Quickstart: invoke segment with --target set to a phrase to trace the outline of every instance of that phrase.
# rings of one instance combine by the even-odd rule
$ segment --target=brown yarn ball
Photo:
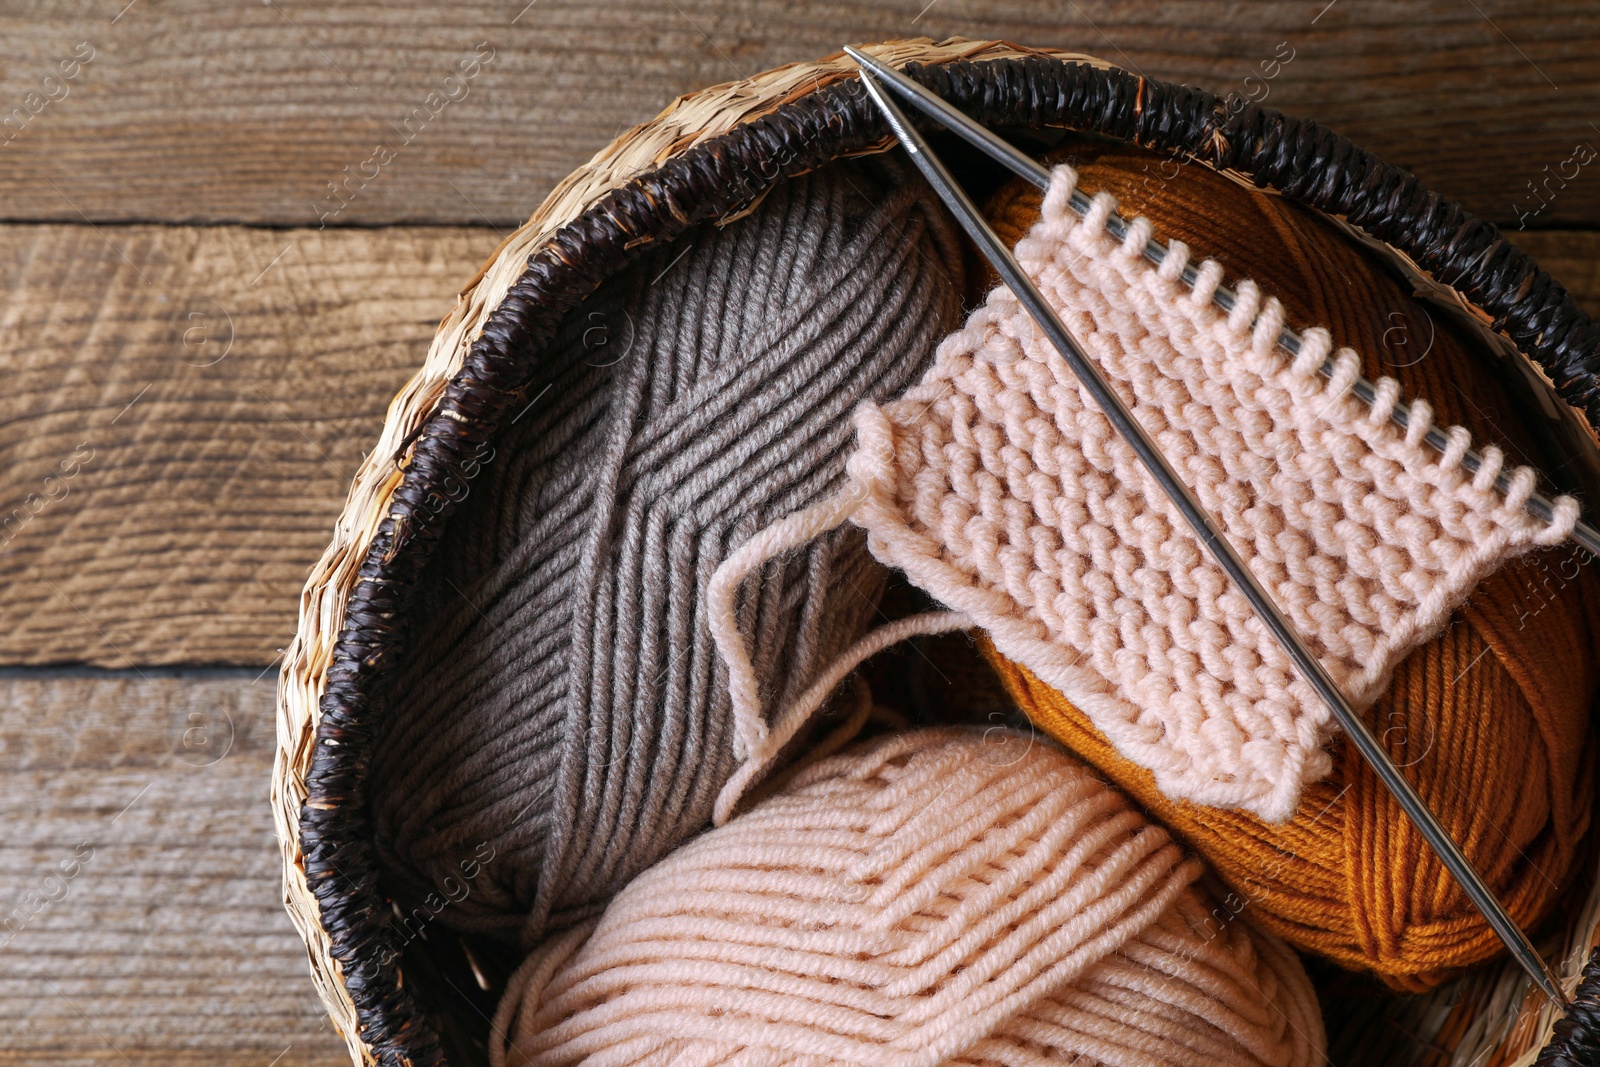
[[[1572,550],[1559,549],[1523,556],[1489,578],[1440,633],[1405,659],[1366,718],[1520,925],[1531,927],[1550,914],[1588,828],[1593,796],[1588,718],[1600,681],[1593,654],[1600,621],[1590,617],[1600,583]],[[1339,740],[1332,777],[1307,790],[1292,820],[1275,826],[1250,815],[1171,801],[1155,787],[1153,774],[1123,758],[1063,696],[989,647],[986,652],[1029,719],[1093,764],[1199,852],[1260,924],[1298,947],[1379,977],[1395,988],[1419,992],[1501,951],[1500,942],[1367,766]],[[1183,240],[1200,256],[1218,259],[1233,280],[1250,277],[1283,302],[1294,326],[1321,325],[1362,356],[1367,377],[1394,376],[1408,397],[1427,397],[1442,424],[1465,425],[1479,444],[1496,443],[1517,460],[1551,470],[1556,464],[1521,416],[1492,356],[1471,330],[1418,301],[1388,265],[1309,210],[1245,187],[1194,162],[1180,166],[1138,149],[1094,143],[1071,143],[1056,156],[1078,168],[1081,187],[1118,196],[1124,217],[1147,216],[1161,240]],[[1039,191],[1018,181],[1000,190],[988,210],[1001,236],[1015,242],[1039,217]]]

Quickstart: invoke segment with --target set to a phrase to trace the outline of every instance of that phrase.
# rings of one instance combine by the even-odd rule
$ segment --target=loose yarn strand
[[[859,506],[859,498],[846,490],[783,518],[753,535],[718,566],[706,588],[708,627],[726,669],[733,708],[736,755],[747,760],[762,748],[769,730],[760,713],[759,681],[739,626],[734,599],[742,582],[772,559],[840,526]]]
[[[713,824],[720,826],[732,818],[745,792],[770,770],[777,757],[826,702],[836,687],[863,662],[882,651],[911,637],[947,633],[971,628],[972,620],[961,612],[935,611],[906,617],[876,628],[837,657],[810,688],[777,715],[771,729],[765,729],[744,763],[734,772],[719,795],[714,809]],[[745,707],[741,714],[759,720],[762,712],[759,704]]]
[[[897,620],[875,628],[837,656],[799,697],[776,714],[770,726],[763,713],[758,677],[736,618],[735,596],[743,581],[775,558],[843,525],[860,507],[861,495],[853,484],[835,495],[781,519],[752,536],[718,567],[707,586],[708,626],[727,671],[734,721],[737,754],[744,760],[718,795],[713,816],[715,826],[728,822],[748,788],[768,772],[774,760],[826,702],[836,687],[860,664],[881,651],[913,636],[937,634],[970,628],[972,620],[963,613],[951,611],[928,612]]]

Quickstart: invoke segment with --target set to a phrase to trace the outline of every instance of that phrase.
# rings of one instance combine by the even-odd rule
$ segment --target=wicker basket
[[[773,184],[847,155],[883,151],[890,139],[844,56],[789,66],[680,98],[652,121],[630,130],[559,185],[529,221],[503,242],[444,319],[422,368],[392,402],[380,440],[358,472],[334,535],[302,593],[298,631],[280,676],[273,802],[285,873],[285,905],[307,944],[314,982],[356,1063],[434,1065],[477,1061],[471,1033],[485,1031],[494,988],[513,963],[435,929],[401,953],[390,932],[391,906],[379,889],[361,787],[376,712],[370,695],[401,654],[398,618],[454,504],[480,445],[492,438],[559,321],[602,281],[650,246],[672,241],[693,224],[747,212]],[[1483,222],[1318,124],[1131,74],[1089,57],[991,42],[921,40],[886,43],[872,49],[985,123],[1001,127],[1090,131],[1191,158],[1322,210],[1381,245],[1518,351],[1563,400],[1569,446],[1592,453],[1590,421],[1600,426],[1600,332],[1558,284]],[[1530,1062],[1556,1034],[1545,1063],[1591,1062],[1600,1037],[1600,956],[1578,984],[1600,913],[1600,896],[1592,896],[1563,932],[1562,969],[1580,1004],[1559,1024],[1509,970],[1488,969],[1432,1001],[1412,1002],[1406,1022],[1422,1040],[1484,1057],[1474,1063]]]

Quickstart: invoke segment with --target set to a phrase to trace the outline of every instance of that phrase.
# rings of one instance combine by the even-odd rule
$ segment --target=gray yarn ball
[[[735,766],[726,677],[705,624],[703,591],[717,564],[754,532],[841,487],[857,403],[890,399],[917,381],[941,338],[959,325],[964,277],[962,248],[934,194],[903,166],[880,159],[843,162],[776,187],[752,214],[720,228],[705,226],[614,278],[572,314],[527,393],[532,400],[496,442],[446,532],[414,603],[406,660],[389,691],[369,776],[369,798],[385,887],[405,906],[445,899],[438,922],[526,943],[592,912],[633,876],[708,824],[713,800]],[[867,553],[863,533],[848,526],[770,565],[741,589],[741,623],[772,708],[782,705],[872,624],[886,573]]]

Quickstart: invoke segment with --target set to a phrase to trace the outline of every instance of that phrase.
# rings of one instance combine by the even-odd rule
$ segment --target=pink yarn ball
[[[889,736],[805,768],[745,814],[679,848],[626,886],[598,920],[547,941],[516,972],[497,1015],[491,1057],[495,1067],[589,1065],[944,1064],[1266,1065],[1292,1067],[1322,1063],[1325,1039],[1315,996],[1300,963],[1285,945],[1214,906],[1192,885],[1201,867],[1115,791],[1048,741],[1003,731],[927,730]]]

